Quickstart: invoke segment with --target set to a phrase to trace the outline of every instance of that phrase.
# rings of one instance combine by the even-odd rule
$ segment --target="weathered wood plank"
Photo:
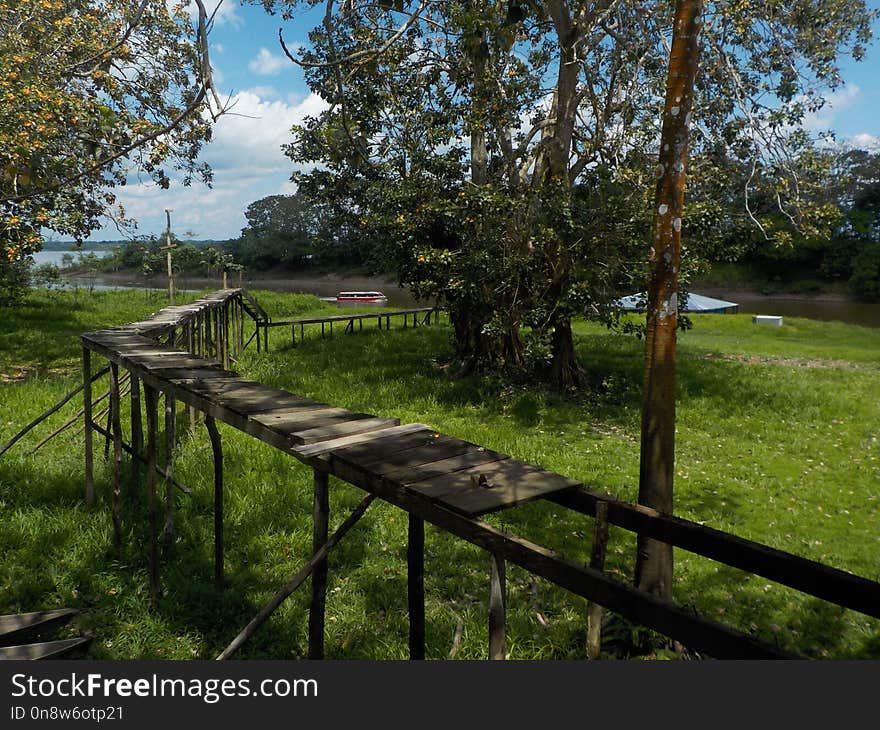
[[[224,555],[223,476],[223,463],[222,440],[213,417],[206,415],[205,424],[208,431],[212,448],[214,472],[214,571],[215,587],[224,588]]]
[[[56,659],[84,653],[91,642],[91,638],[81,637],[77,638],[5,647],[0,648],[0,660],[29,660]]]
[[[292,451],[302,458],[310,458],[322,455],[330,451],[340,450],[351,446],[365,444],[382,440],[395,438],[399,436],[413,433],[432,432],[431,428],[421,423],[413,423],[381,429],[374,431],[331,439],[311,444],[293,447]]]
[[[70,608],[57,609],[19,614],[0,615],[0,646],[15,644],[25,639],[34,638],[47,631],[56,629],[69,621],[80,612],[76,609]]]
[[[551,492],[570,488],[580,484],[574,480],[516,460],[507,459],[473,467],[418,482],[407,483],[406,488],[443,503],[449,507],[468,515],[474,516],[506,508],[541,497]]]
[[[366,432],[399,425],[400,421],[396,418],[383,418],[371,417],[366,414],[353,414],[353,417],[334,425],[315,427],[293,433],[289,436],[292,441],[299,444],[309,444],[346,435]]]
[[[387,462],[373,466],[375,472],[401,484],[421,481],[482,465],[505,460],[511,458],[506,455],[487,449],[472,446],[459,454],[433,461],[424,462],[415,459],[413,464],[406,463],[398,465]],[[399,456],[395,454],[394,461]]]
[[[354,464],[362,466],[376,463],[385,459],[398,452],[435,443],[439,444],[450,439],[430,429],[426,431],[421,430],[412,433],[399,435],[389,439],[376,442],[372,441],[341,448],[333,454]]]

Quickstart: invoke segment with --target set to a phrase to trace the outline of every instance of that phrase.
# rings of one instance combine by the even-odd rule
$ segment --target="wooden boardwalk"
[[[177,401],[204,415],[214,455],[215,519],[215,580],[223,585],[223,447],[215,420],[227,424],[309,465],[314,472],[313,557],[290,590],[312,575],[312,605],[309,634],[310,657],[323,657],[324,600],[327,572],[326,554],[341,534],[329,537],[328,476],[335,476],[369,493],[360,513],[349,518],[353,525],[375,496],[409,512],[408,583],[411,657],[424,658],[424,525],[425,521],[487,550],[490,560],[490,656],[504,658],[505,562],[511,562],[638,623],[675,638],[694,650],[720,657],[781,657],[787,654],[733,628],[696,616],[694,612],[642,593],[603,574],[601,562],[586,567],[481,521],[478,517],[536,499],[549,499],[570,509],[597,517],[597,529],[610,523],[650,535],[875,616],[880,616],[880,584],[748,541],[591,492],[576,481],[417,423],[401,425],[397,418],[349,411],[241,377],[229,368],[228,355],[243,347],[243,331],[233,309],[244,309],[242,290],[223,290],[189,305],[170,307],[139,323],[82,335],[85,415],[86,496],[94,500],[91,400],[91,355],[110,360],[112,427],[108,432],[114,443],[113,509],[115,542],[121,543],[120,478],[123,447],[146,460],[150,523],[150,587],[154,602],[161,598],[159,547],[160,532],[173,533],[173,452]],[[119,368],[130,372],[132,384],[143,384],[147,426],[140,436],[140,391],[133,402],[132,445],[123,445],[119,416]],[[159,394],[165,395],[167,462],[157,465]],[[156,479],[165,474],[165,507],[161,508]],[[175,344],[194,343],[194,350]]]
[[[389,311],[367,312],[271,321],[264,327],[291,327],[292,345],[297,344],[297,327],[300,332],[299,342],[305,341],[306,326],[320,326],[321,338],[333,336],[334,326],[344,324],[343,333],[353,333],[356,328],[362,332],[364,323],[375,320],[377,329],[391,330],[392,319],[398,319],[403,328],[410,326],[414,327],[430,325],[432,321],[437,322],[442,309],[438,307],[423,307]]]

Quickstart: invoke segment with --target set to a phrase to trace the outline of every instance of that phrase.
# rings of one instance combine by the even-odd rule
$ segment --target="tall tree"
[[[196,176],[210,182],[210,170],[197,159],[202,144],[210,139],[210,117],[216,118],[225,109],[212,84],[207,39],[212,20],[201,0],[195,0],[195,16],[190,15],[189,3],[107,0],[0,0],[0,233],[0,266],[17,264],[40,245],[40,230],[44,228],[80,239],[96,228],[102,214],[124,224],[126,212],[117,204],[112,188],[125,184],[130,174],[141,172],[163,187],[170,185],[168,166],[181,172],[186,185]]]
[[[678,319],[678,274],[681,258],[681,236],[690,125],[699,55],[699,34],[702,16],[701,0],[677,0],[668,70],[661,135],[650,252],[651,270],[648,299],[642,406],[639,495],[639,503],[670,515],[673,510],[676,339]],[[671,596],[673,564],[672,545],[639,534],[635,581],[641,589],[666,597]]]
[[[621,217],[627,230],[603,229],[595,238],[583,200],[601,203],[601,184],[621,185],[638,178],[633,151],[656,151],[673,6],[666,0],[626,3],[615,0],[481,0],[361,2],[326,0],[324,22],[311,33],[311,45],[290,57],[305,69],[310,86],[328,102],[327,110],[298,129],[289,153],[299,163],[320,162],[327,168],[298,177],[301,183],[353,195],[365,230],[393,232],[412,281],[432,281],[448,302],[461,348],[480,358],[518,362],[521,328],[532,338],[538,358],[549,360],[545,375],[560,388],[578,381],[570,325],[572,315],[606,308],[621,281],[635,266],[608,273],[601,258],[606,252],[597,238],[628,246],[639,214],[628,208]],[[736,160],[773,160],[780,212],[797,218],[799,183],[784,164],[792,132],[804,114],[822,106],[822,91],[841,82],[835,56],[847,49],[859,58],[870,35],[871,17],[862,0],[770,0],[760,3],[720,0],[706,4],[701,81],[697,89],[692,147],[720,145]],[[315,5],[314,0],[261,0],[266,7],[289,15],[300,5]],[[487,212],[490,204],[510,212],[507,226]],[[754,175],[743,186],[747,202]]]

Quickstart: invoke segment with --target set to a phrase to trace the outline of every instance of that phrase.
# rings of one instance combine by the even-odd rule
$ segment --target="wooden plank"
[[[378,473],[398,483],[402,484],[421,481],[470,468],[511,458],[506,455],[485,448],[468,445],[468,449],[453,456],[423,463],[416,459],[413,464],[405,463],[397,466],[392,463],[399,460],[404,454],[396,454],[387,461],[372,468]]]
[[[317,427],[293,433],[289,436],[294,443],[307,444],[351,434],[361,433],[399,425],[399,419],[395,418],[360,417],[366,414],[354,414],[356,417],[337,424]]]
[[[413,423],[389,428],[322,441],[311,444],[294,447],[292,451],[302,458],[310,458],[319,456],[329,452],[346,448],[355,445],[360,445],[387,439],[395,438],[399,436],[414,433],[433,432],[430,427],[420,423]]]
[[[307,409],[299,411],[268,412],[250,416],[251,420],[275,432],[289,437],[294,433],[316,428],[337,424],[350,420],[369,418],[369,414],[356,414],[346,409],[327,406],[316,409]]]
[[[68,639],[0,648],[0,660],[29,660],[56,659],[84,653],[91,642],[91,638],[81,638]]]
[[[559,556],[548,549],[437,504],[423,496],[374,476],[364,469],[344,462],[331,453],[328,457],[330,473],[381,498],[386,501],[437,526],[441,529],[502,557],[508,561],[575,594],[596,602],[632,621],[679,640],[691,649],[719,658],[765,659],[799,658],[725,625],[700,617],[693,611],[640,591],[628,584],[619,582],[603,574]]]
[[[238,377],[224,379],[200,380],[175,380],[176,384],[186,388],[206,398],[223,404],[223,406],[246,416],[286,408],[318,407],[326,405],[316,401],[281,390],[269,387],[254,381]]]
[[[880,583],[752,541],[677,517],[662,514],[644,506],[622,502],[608,496],[580,488],[549,494],[546,498],[566,507],[588,515],[595,515],[597,502],[602,501],[608,505],[608,522],[636,533],[640,533],[728,565],[769,579],[811,595],[880,619]]]
[[[80,612],[76,609],[70,608],[57,609],[19,614],[0,615],[0,646],[4,646],[18,643],[24,639],[34,638],[47,631],[54,630],[68,622]]]
[[[450,473],[445,475],[407,484],[405,488],[435,500],[466,515],[474,516],[506,508],[541,497],[552,492],[578,486],[576,481],[529,464],[510,459],[506,459]]]
[[[393,438],[376,442],[367,442],[335,450],[333,455],[357,465],[366,466],[383,460],[400,451],[430,444],[442,442],[450,438],[431,430],[398,435]]]

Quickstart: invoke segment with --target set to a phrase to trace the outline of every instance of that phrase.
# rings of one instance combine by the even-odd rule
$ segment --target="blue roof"
[[[686,306],[678,311],[693,312],[735,312],[738,307],[737,303],[717,299],[694,293],[689,293]],[[626,311],[644,311],[647,296],[645,292],[624,297],[618,300],[618,304]]]

